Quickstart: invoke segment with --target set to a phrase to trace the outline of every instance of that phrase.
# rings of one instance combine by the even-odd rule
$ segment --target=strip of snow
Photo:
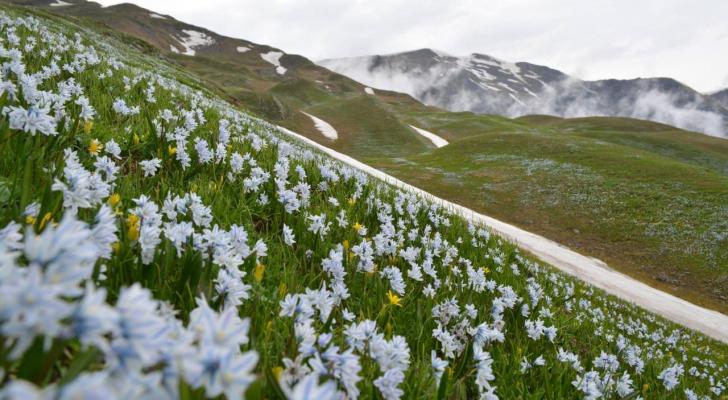
[[[431,141],[435,146],[439,148],[449,144],[449,142],[441,137],[433,133],[420,128],[416,127],[412,125],[408,125],[418,133]]]
[[[236,49],[236,51],[240,53],[244,53],[250,50],[251,50],[251,48],[246,46],[237,46]]]
[[[193,30],[181,30],[187,37],[178,37],[177,39],[179,42],[185,49],[181,54],[189,55],[190,56],[194,56],[196,53],[195,49],[200,47],[205,46],[211,45],[215,43],[214,39],[206,34],[205,33]],[[180,53],[174,49],[174,52]]]
[[[164,16],[159,14],[154,13],[150,13],[149,15],[151,18],[160,19],[166,19],[168,18]]]
[[[602,261],[578,253],[553,241],[493,218],[435,196],[423,190],[410,185],[353,158],[333,150],[301,135],[279,126],[280,131],[305,143],[334,158],[398,188],[414,193],[447,209],[473,222],[486,225],[495,233],[510,241],[554,267],[610,294],[632,303],[646,310],[724,342],[728,344],[728,316],[696,305],[650,286],[626,275],[611,269]]]
[[[323,120],[313,115],[307,113],[303,111],[300,111],[309,117],[313,121],[316,128],[324,136],[329,139],[334,140],[338,139],[338,134],[336,130],[330,124]]]
[[[373,95],[375,94],[374,90],[370,87],[365,87],[364,90],[366,94]]]
[[[512,93],[509,93],[509,96],[515,101],[519,104],[523,106],[525,106],[525,104],[517,97]]]
[[[61,0],[56,0],[56,2],[54,3],[50,3],[49,6],[54,7],[61,7],[74,5],[73,3],[69,3]]]
[[[281,75],[285,74],[286,68],[280,65],[280,59],[283,55],[283,52],[270,51],[272,52],[265,53],[260,55],[262,59],[268,62],[276,67],[276,72]]]

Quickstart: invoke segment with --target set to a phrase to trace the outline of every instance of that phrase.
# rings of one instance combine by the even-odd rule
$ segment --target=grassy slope
[[[287,215],[276,201],[261,206],[254,195],[242,195],[241,179],[226,179],[226,165],[193,167],[183,171],[167,154],[167,143],[157,138],[149,123],[164,107],[176,110],[190,107],[190,100],[164,86],[156,85],[156,104],[145,103],[145,82],[126,90],[121,76],[134,77],[139,73],[124,67],[102,83],[96,77],[109,68],[100,66],[73,76],[84,88],[98,114],[89,133],[80,128],[62,131],[57,140],[38,135],[33,137],[8,129],[5,117],[0,125],[4,145],[0,149],[0,174],[13,188],[1,207],[0,223],[24,220],[18,216],[31,199],[42,201],[43,211],[51,210],[53,220],[60,220],[61,193],[49,190],[53,177],[43,166],[61,166],[64,147],[76,149],[83,164],[89,167],[94,159],[86,150],[91,139],[107,140],[114,137],[122,146],[121,172],[115,190],[121,197],[118,222],[121,228],[119,250],[106,262],[108,279],[95,281],[109,290],[110,301],[115,300],[121,287],[137,282],[153,290],[155,297],[173,304],[184,320],[194,304],[194,297],[201,294],[213,299],[212,279],[218,267],[204,260],[188,246],[179,258],[169,242],[161,244],[152,266],[140,264],[138,243],[128,239],[123,220],[133,206],[132,199],[144,194],[159,205],[168,193],[196,191],[211,208],[214,220],[224,229],[234,223],[244,225],[253,240],[262,239],[268,246],[265,269],[258,281],[250,278],[256,265],[251,256],[242,267],[254,299],[239,306],[240,316],[251,318],[250,341],[243,350],[256,350],[261,357],[249,398],[274,398],[271,368],[281,365],[282,354],[295,357],[291,318],[270,318],[279,312],[278,303],[286,293],[298,293],[309,287],[320,287],[325,278],[320,271],[321,260],[344,239],[356,244],[360,239],[351,227],[335,227],[323,240],[308,231],[303,214]],[[485,247],[472,246],[466,224],[458,218],[451,218],[452,227],[440,229],[445,240],[458,244],[459,256],[478,261],[477,267],[488,268],[488,278],[512,287],[527,300],[525,274],[536,279],[553,299],[553,303],[538,305],[553,311],[547,322],[559,327],[557,342],[528,340],[523,324],[525,319],[518,310],[506,311],[508,337],[504,343],[490,346],[499,395],[503,398],[580,398],[571,385],[575,372],[555,359],[556,348],[563,347],[578,354],[587,370],[602,350],[617,354],[616,337],[621,334],[651,353],[644,375],[633,376],[635,388],[647,398],[683,399],[682,388],[690,387],[701,393],[709,393],[708,381],[684,375],[680,388],[669,393],[654,376],[683,356],[687,357],[686,368],[693,364],[692,356],[723,366],[728,356],[726,346],[685,331],[677,340],[677,346],[652,341],[650,334],[667,335],[677,327],[545,268],[533,268],[509,246],[492,237]],[[416,282],[399,307],[384,305],[389,284],[378,276],[355,272],[355,258],[346,259],[347,278],[352,298],[345,305],[360,318],[374,318],[389,339],[392,334],[405,336],[413,358],[403,387],[409,398],[430,397],[438,388],[430,373],[430,350],[437,347],[429,333],[436,327],[429,310],[436,304],[454,296],[463,304],[473,302],[481,315],[488,315],[494,292],[476,293],[461,285],[444,286],[434,300],[418,295]],[[68,363],[85,355],[74,340],[58,341],[63,356],[45,363],[41,374],[18,367],[24,363],[7,362],[5,351],[0,353],[5,379],[24,378],[46,383],[68,378]],[[367,183],[361,201],[341,207],[350,219],[370,227],[370,236],[377,231],[378,217],[363,200],[369,196],[391,202],[393,191]],[[445,396],[454,399],[474,397],[473,367],[467,352],[454,362]],[[328,201],[331,195],[346,205],[355,182],[343,179],[324,190],[315,189],[312,193],[310,213],[326,213],[332,220],[338,209]],[[124,58],[143,70],[160,72],[196,85],[189,76],[110,40],[113,46],[124,50]],[[232,141],[229,151],[250,152],[266,170],[271,170],[278,156],[275,145],[256,152],[248,141]],[[223,106],[205,108],[206,123],[193,134],[214,142]],[[375,398],[376,390],[370,383],[378,374],[376,364],[363,357],[362,397]],[[140,116],[122,117],[111,111],[111,103],[120,96],[132,104],[143,104]],[[306,169],[309,184],[316,189],[322,180],[316,160],[293,159],[291,169],[298,165]],[[138,161],[157,156],[164,162],[156,177],[143,178]],[[543,353],[549,367],[533,369],[524,375],[518,372],[522,357],[534,358]],[[280,235],[283,222],[294,229],[298,243],[293,247],[283,246]],[[82,369],[94,370],[105,367],[98,356],[92,356],[83,362]],[[408,268],[402,257],[376,259],[378,264]],[[459,280],[453,269],[437,264],[438,272],[452,281]],[[202,398],[204,393],[182,384],[180,389],[189,398]],[[331,327],[336,343],[343,343],[342,325]],[[429,222],[426,208],[416,215],[420,227]],[[575,298],[560,298],[570,285],[575,285]],[[33,70],[48,61],[40,57],[28,62]],[[717,368],[700,366],[724,381],[726,372],[715,372]],[[92,220],[93,210],[81,210],[79,218]],[[263,188],[274,198],[276,189],[271,181]],[[44,89],[53,90],[57,81],[46,82]],[[254,124],[244,127],[258,132],[265,129]],[[509,265],[520,267],[521,275],[514,274]],[[315,322],[316,330],[327,330],[323,323]],[[641,325],[626,324],[633,319]],[[138,135],[138,144],[130,133]]]
[[[192,26],[173,20],[149,19],[147,10],[130,5],[102,9],[88,4],[83,6],[61,7],[50,11],[89,18],[112,30],[121,30],[158,48],[149,52],[193,72],[231,101],[274,122],[300,132],[321,143],[374,164],[411,183],[606,260],[616,268],[697,303],[726,312],[728,308],[728,256],[725,221],[725,180],[719,176],[728,173],[728,141],[690,133],[657,123],[619,118],[564,119],[539,115],[515,119],[451,112],[423,106],[406,95],[380,91],[374,96],[366,95],[361,84],[319,67],[300,57],[287,55],[283,63],[290,68],[285,78],[276,74],[258,55],[262,52],[276,49],[240,40],[216,36],[217,44],[193,57],[169,53],[169,35]],[[409,128],[409,124],[433,131],[453,143],[451,148],[432,151],[432,146]],[[304,110],[329,122],[340,132],[338,141],[326,140],[300,110]],[[259,49],[240,54],[234,51],[236,44]],[[589,174],[577,173],[569,167],[587,168]],[[526,164],[536,163],[537,172]],[[471,137],[460,145],[454,142]],[[548,145],[542,154],[540,145]]]
[[[374,164],[421,187],[563,243],[571,247],[604,260],[616,268],[697,303],[728,312],[728,226],[726,222],[728,215],[728,141],[659,126],[641,126],[636,120],[625,126],[625,121],[600,118],[577,120],[533,118],[522,126],[484,128],[485,133],[455,142],[441,149],[399,160],[371,160]]]

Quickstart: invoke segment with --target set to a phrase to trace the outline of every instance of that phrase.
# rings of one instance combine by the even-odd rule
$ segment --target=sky
[[[288,53],[300,54],[312,60],[352,56],[392,53],[428,47],[456,55],[483,53],[508,61],[524,61],[548,66],[583,79],[628,78],[662,76],[673,77],[701,92],[711,92],[728,86],[728,1],[722,0],[348,0],[127,0],[149,9],[222,34],[276,47]],[[104,5],[122,3],[116,0],[95,0]]]

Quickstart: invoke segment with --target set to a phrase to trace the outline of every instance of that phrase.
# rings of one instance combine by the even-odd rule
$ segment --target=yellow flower
[[[349,242],[348,240],[344,240],[342,243],[344,250],[347,251],[349,250]]]
[[[357,222],[353,224],[353,228],[357,233],[358,234],[364,226],[361,224]]]
[[[262,281],[266,266],[261,263],[258,263],[255,268],[254,271],[254,277],[256,281],[256,282],[260,283]]]
[[[128,228],[127,234],[130,240],[134,241],[138,240],[140,232],[140,222],[139,217],[134,214],[129,214],[126,221]]]
[[[401,298],[390,290],[387,293],[389,304],[401,307]]]
[[[86,120],[84,123],[83,130],[85,134],[89,134],[91,131],[93,127],[93,121],[91,120]]]
[[[171,155],[175,155],[177,151],[177,148],[170,145],[169,147],[168,145],[168,153],[171,157]]]
[[[116,241],[117,242],[112,243],[112,249],[115,254],[118,254],[120,250],[120,242]]]
[[[280,380],[280,377],[283,371],[283,368],[279,366],[275,366],[277,367],[272,368],[272,372],[277,382],[278,381]]]
[[[103,148],[103,144],[99,141],[97,139],[93,139],[90,143],[88,147],[88,150],[90,154],[94,155],[98,155],[98,154]]]
[[[287,291],[287,284],[286,286],[285,282],[281,282],[278,289],[278,295],[281,299],[282,298],[286,295]]]
[[[34,216],[32,215],[27,215],[25,221],[27,225],[34,225],[36,220]]]
[[[356,198],[355,200],[352,196],[352,198],[349,198],[348,201],[349,206],[353,206],[356,202]]]
[[[121,196],[117,193],[113,193],[108,199],[108,204],[112,207],[114,207],[121,202]]]
[[[645,383],[642,388],[642,393],[646,393],[647,392],[649,388],[649,384]]]
[[[42,230],[47,223],[52,220],[52,216],[51,212],[47,212],[43,217],[40,222],[39,226],[39,230]]]
[[[140,142],[140,137],[135,133],[133,136],[133,143],[134,145],[138,145]]]

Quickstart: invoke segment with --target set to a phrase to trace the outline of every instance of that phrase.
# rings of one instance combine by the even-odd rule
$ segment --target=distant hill
[[[524,62],[512,63],[487,55],[475,53],[465,57],[457,57],[433,49],[422,49],[394,54],[320,60],[318,64],[372,87],[408,93],[424,103],[454,111],[468,111],[513,117],[531,114],[547,114],[565,117],[618,116],[652,120],[716,136],[726,136],[728,129],[728,110],[724,107],[728,93],[720,97],[704,95],[671,78],[644,78],[625,80],[614,79],[591,81],[584,81],[548,67]]]

